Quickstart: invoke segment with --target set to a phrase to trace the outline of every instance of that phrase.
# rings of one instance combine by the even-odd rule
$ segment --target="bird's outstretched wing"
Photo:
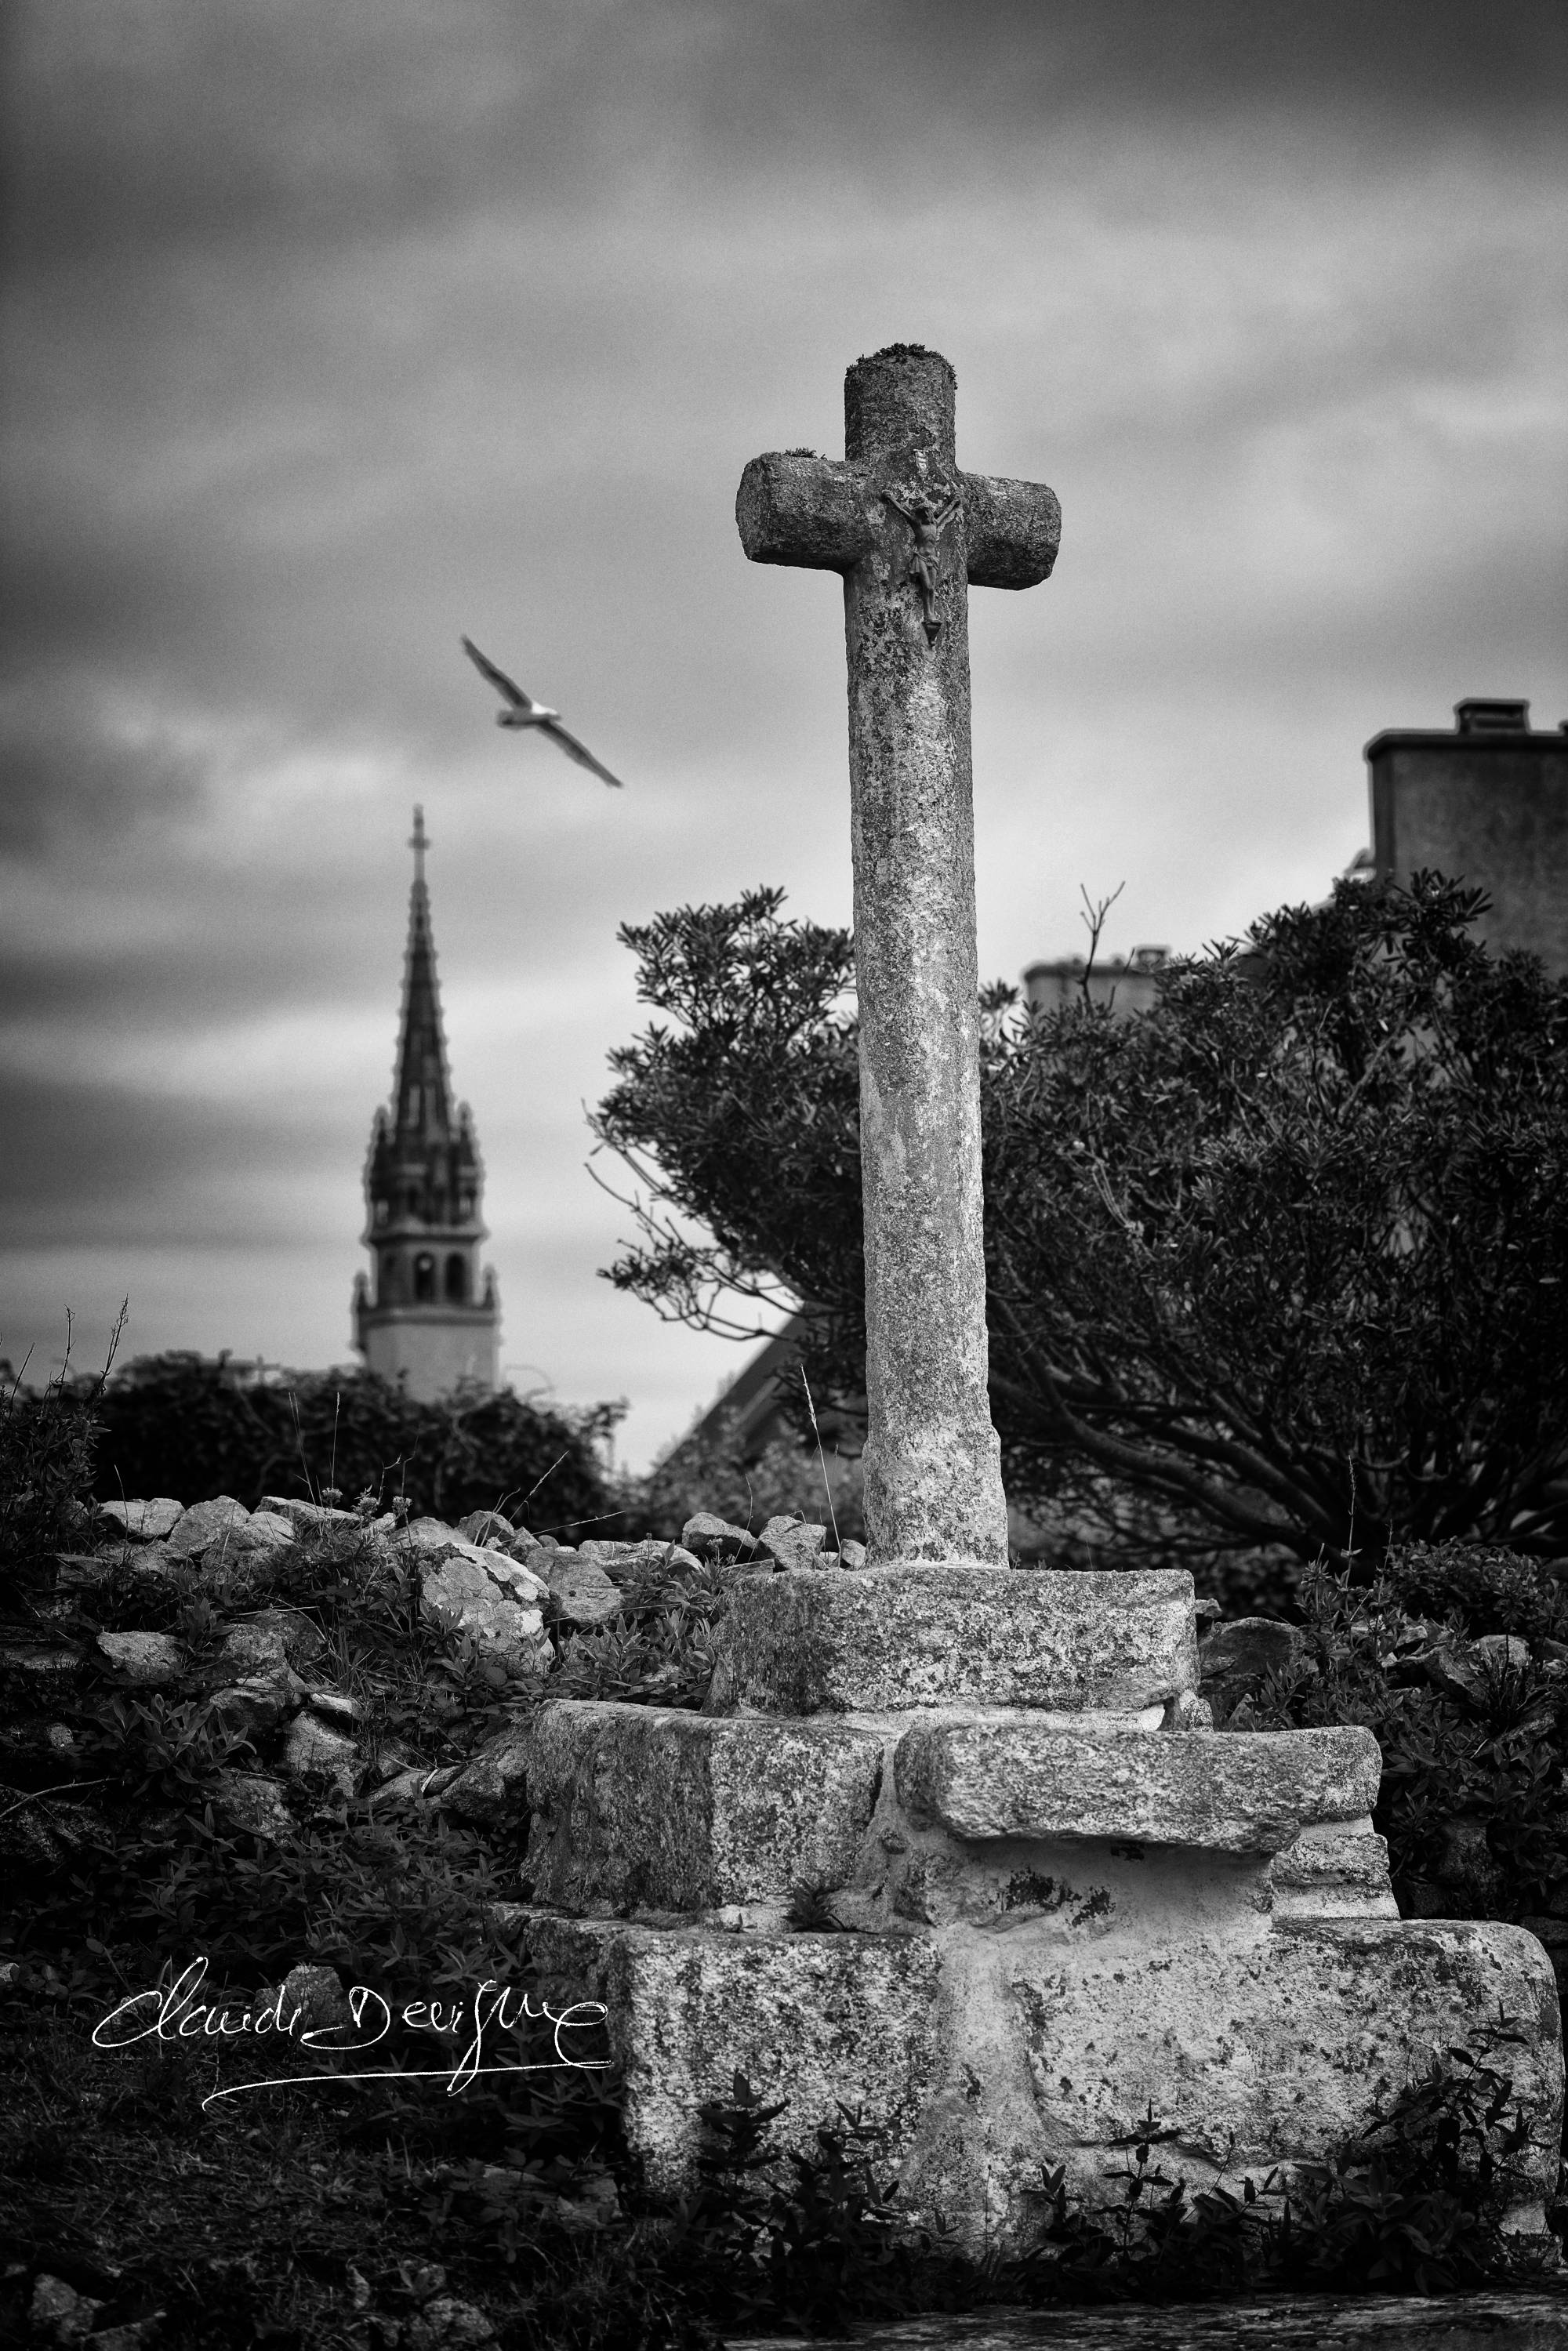
[[[573,736],[555,718],[540,721],[539,731],[549,735],[575,762],[591,771],[611,787],[622,788],[622,781],[610,771]]]
[[[463,648],[480,674],[491,684],[517,709],[530,709],[535,706],[533,699],[510,678],[486,657],[465,635],[460,639]]]

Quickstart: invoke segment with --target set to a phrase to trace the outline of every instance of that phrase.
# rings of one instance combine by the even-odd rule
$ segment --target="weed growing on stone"
[[[622,1583],[616,1616],[600,1630],[566,1633],[549,1684],[551,1698],[598,1698],[698,1708],[706,1694],[714,1668],[713,1631],[727,1604],[730,1573],[716,1559],[691,1566],[672,1563],[673,1546],[648,1546],[649,1557]]]

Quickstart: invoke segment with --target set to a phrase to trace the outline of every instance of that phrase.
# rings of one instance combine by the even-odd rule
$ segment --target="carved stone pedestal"
[[[1200,2187],[1331,2155],[1442,2049],[1458,2043],[1508,2073],[1534,2121],[1534,2147],[1506,2223],[1539,2231],[1556,2175],[1563,2082],[1557,1997],[1546,1952],[1515,1927],[1399,1919],[1371,1818],[1381,1763],[1371,1733],[1354,1728],[1233,1735],[1201,1727],[1190,1577],[1173,1571],[1127,1576],[893,1566],[859,1573],[793,1571],[738,1585],[706,1714],[567,1700],[542,1708],[528,1732],[530,1947],[553,1988],[603,1999],[627,2084],[626,2130],[656,2183],[689,2181],[704,2100],[727,2095],[738,2068],[767,2098],[790,2101],[780,2129],[801,2145],[843,2105],[884,2126],[910,2207],[946,2218],[970,2249],[1023,2250],[1039,2230],[1043,2173],[1062,2163],[1073,2191],[1099,2202],[1115,2148],[1152,2112],[1165,2165]]]

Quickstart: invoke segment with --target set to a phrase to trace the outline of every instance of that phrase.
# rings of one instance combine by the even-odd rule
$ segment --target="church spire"
[[[458,1105],[455,1117],[440,1010],[425,856],[429,844],[421,807],[414,808],[414,862],[392,1102],[375,1113],[365,1176],[368,1217],[363,1238],[374,1267],[373,1285],[359,1276],[353,1306],[355,1340],[371,1370],[406,1383],[410,1395],[428,1400],[466,1384],[489,1391],[497,1386],[499,1310],[493,1272],[480,1272],[482,1168],[468,1106]]]
[[[423,862],[429,843],[424,829],[423,807],[414,807],[414,829],[408,845],[414,851],[415,867],[410,899],[408,938],[392,1102],[393,1126],[400,1142],[420,1138],[429,1143],[446,1142],[452,1132],[451,1088],[441,1019],[429,898]]]

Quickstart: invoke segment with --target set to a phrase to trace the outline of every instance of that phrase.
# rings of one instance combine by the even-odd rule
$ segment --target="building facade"
[[[469,1107],[460,1103],[455,1114],[440,1010],[424,858],[428,844],[421,809],[415,808],[412,846],[415,859],[392,1099],[375,1113],[364,1177],[367,1219],[362,1239],[371,1255],[372,1272],[357,1276],[352,1303],[353,1342],[371,1371],[404,1384],[411,1396],[427,1402],[464,1388],[488,1393],[498,1386],[499,1303],[494,1271],[480,1267],[479,1251],[486,1235],[481,1214],[483,1172]]]
[[[1537,954],[1553,977],[1568,973],[1568,730],[1531,730],[1527,702],[1477,698],[1457,704],[1455,730],[1387,730],[1366,745],[1372,817],[1372,871],[1404,885],[1422,869],[1484,889],[1490,903],[1474,928],[1496,954],[1511,947]]]
[[[1109,1010],[1113,1017],[1127,1018],[1152,1008],[1157,998],[1158,977],[1169,963],[1169,950],[1162,946],[1134,946],[1130,956],[1087,965],[1082,956],[1032,963],[1022,974],[1024,998],[1030,1009],[1047,1011],[1083,1000]]]

